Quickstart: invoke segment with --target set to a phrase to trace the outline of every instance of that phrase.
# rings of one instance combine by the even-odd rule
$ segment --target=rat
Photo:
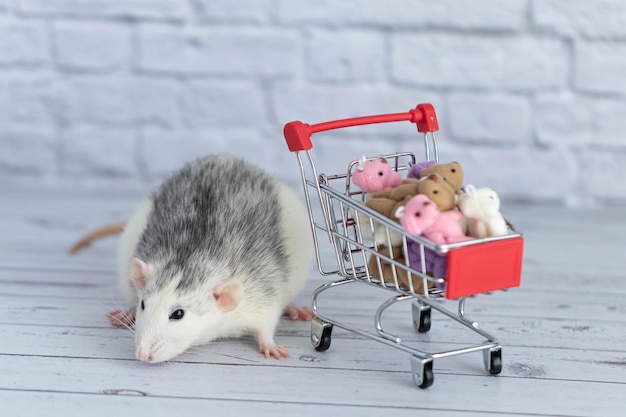
[[[124,226],[118,253],[118,272],[121,289],[132,307],[125,311],[117,310],[109,313],[110,324],[120,327],[135,325],[136,359],[152,363],[167,361],[194,346],[208,343],[217,339],[252,333],[256,337],[260,352],[267,358],[274,357],[278,359],[288,357],[288,350],[274,342],[274,333],[282,313],[293,319],[311,319],[313,314],[310,308],[297,306],[291,302],[304,285],[313,259],[314,249],[307,209],[298,196],[290,187],[253,164],[235,156],[221,154],[205,157],[189,163],[166,180],[155,192],[140,203],[131,219]]]

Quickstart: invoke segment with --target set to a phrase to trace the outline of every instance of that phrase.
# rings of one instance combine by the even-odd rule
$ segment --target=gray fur
[[[159,276],[155,277],[154,291],[160,291],[175,275],[182,275],[178,290],[188,293],[201,286],[215,269],[227,270],[232,276],[247,277],[247,285],[252,285],[260,292],[269,296],[275,295],[279,286],[288,276],[287,254],[280,225],[281,208],[278,202],[277,180],[255,166],[242,159],[228,155],[217,155],[199,159],[186,165],[163,184],[152,196],[154,206],[145,229],[138,243],[135,256],[147,263],[161,265]]]

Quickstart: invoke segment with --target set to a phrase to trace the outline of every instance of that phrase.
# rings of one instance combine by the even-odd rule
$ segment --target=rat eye
[[[141,306],[141,310],[145,310],[145,305],[143,299],[141,302],[140,308]]]
[[[178,320],[182,319],[185,313],[184,310],[180,309],[176,309],[170,316],[169,319],[172,320]]]

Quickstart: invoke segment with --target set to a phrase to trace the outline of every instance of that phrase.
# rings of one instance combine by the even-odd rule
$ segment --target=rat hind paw
[[[259,352],[264,355],[266,359],[272,358],[272,356],[279,360],[283,358],[288,358],[289,356],[288,349],[282,346],[266,343],[259,343]]]
[[[295,304],[289,304],[284,310],[283,315],[293,320],[299,320],[308,321],[310,320],[315,316],[311,308],[303,306],[299,306]]]

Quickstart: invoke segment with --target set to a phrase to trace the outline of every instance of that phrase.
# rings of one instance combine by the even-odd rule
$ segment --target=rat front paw
[[[267,360],[272,356],[279,360],[283,358],[288,358],[289,356],[288,349],[282,346],[271,344],[261,343],[259,346],[259,352],[265,356]]]
[[[121,328],[129,328],[134,325],[136,313],[136,308],[131,308],[126,311],[120,310],[116,310],[112,311],[107,314],[108,319],[111,326]]]

